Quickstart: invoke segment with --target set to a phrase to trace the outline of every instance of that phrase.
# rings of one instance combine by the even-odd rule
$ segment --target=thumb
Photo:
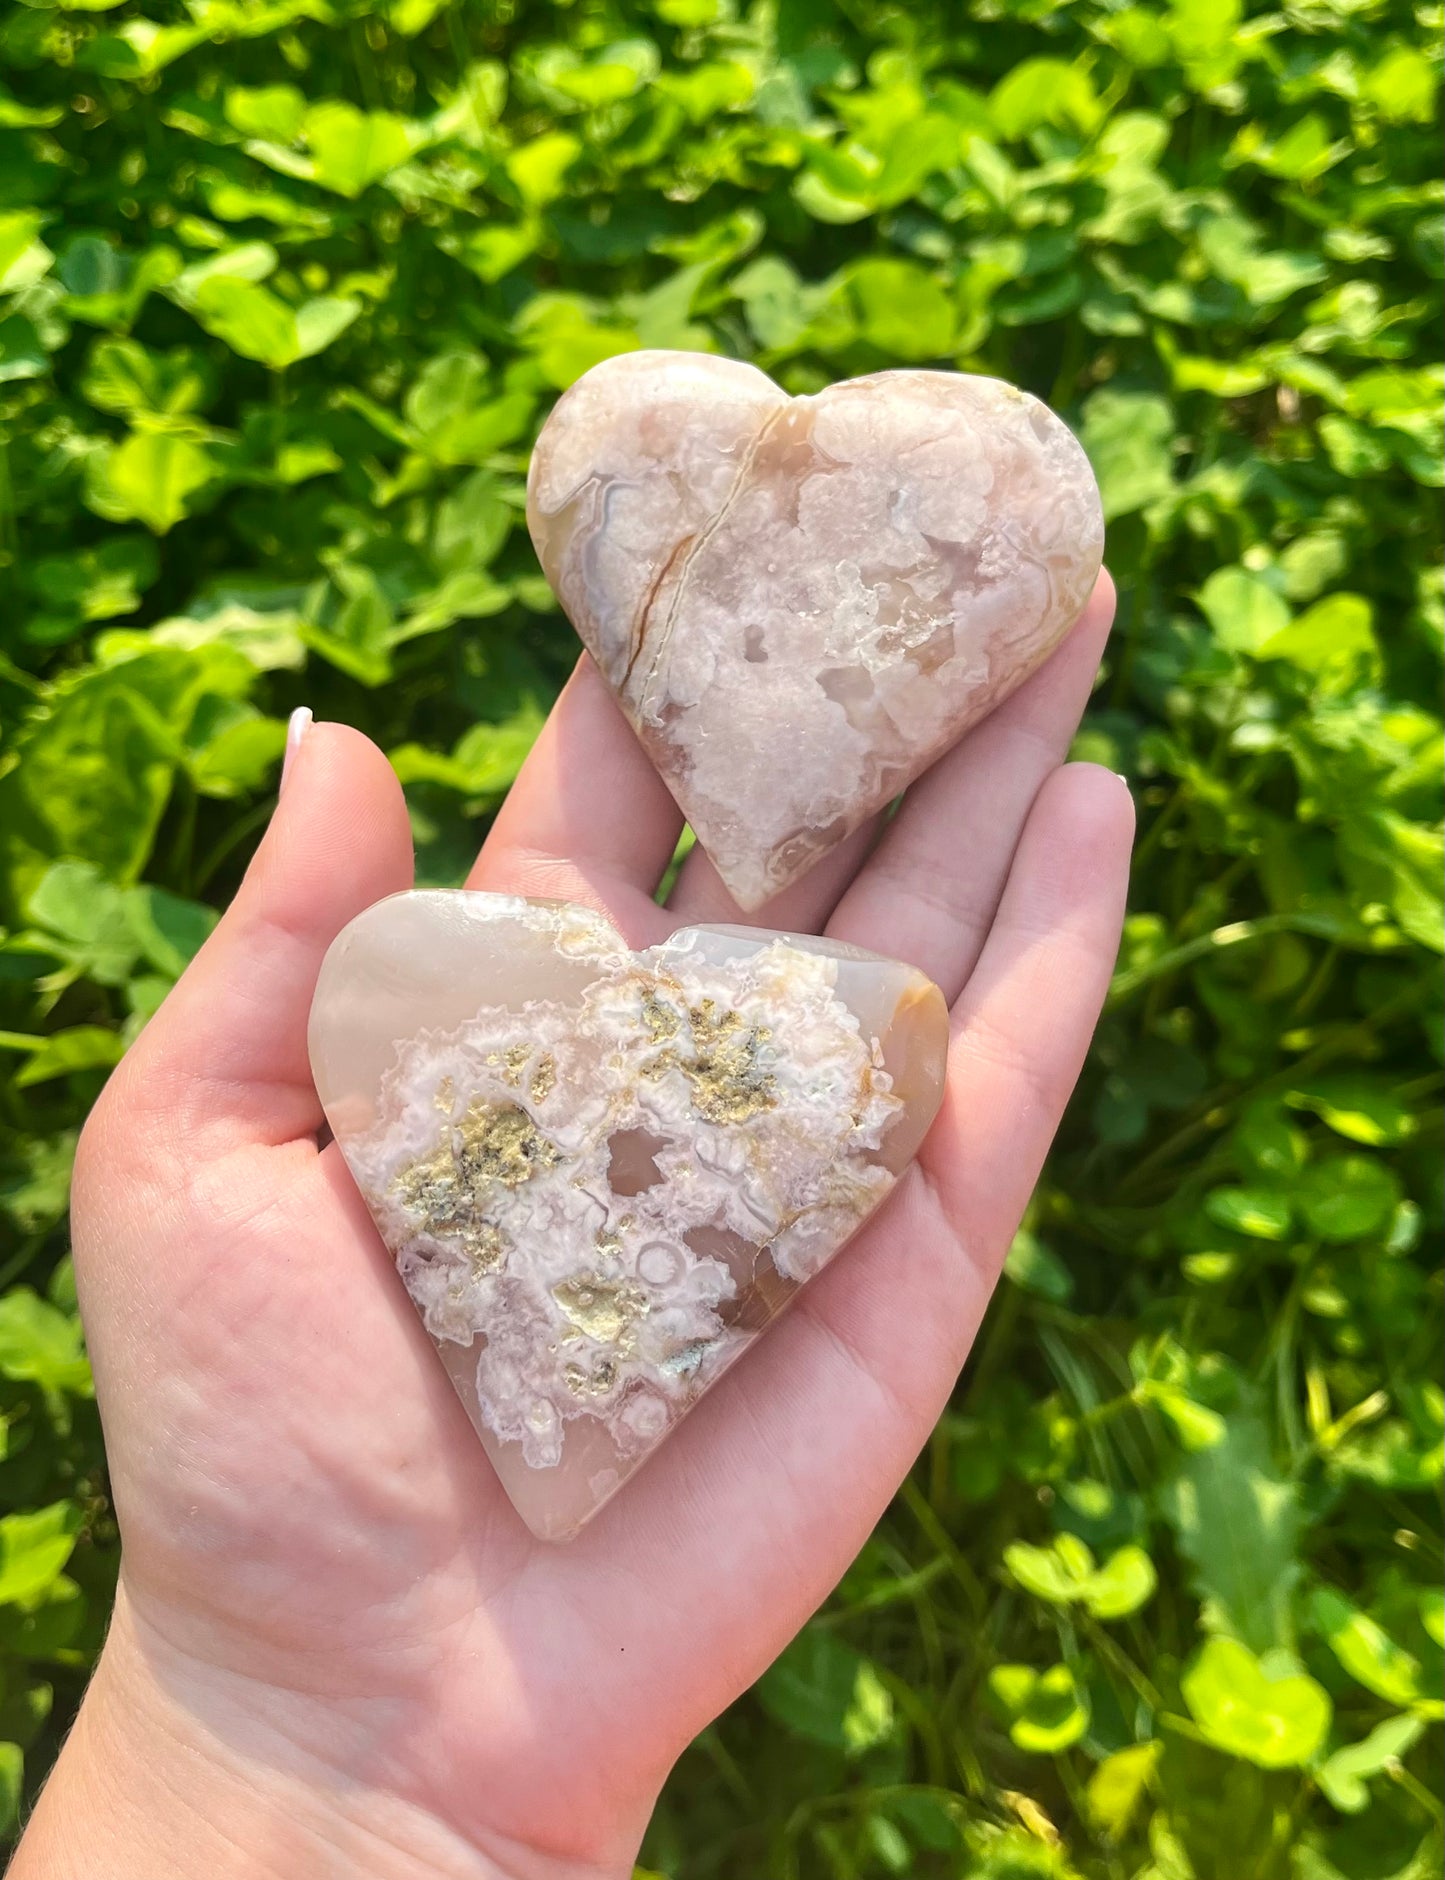
[[[412,884],[412,847],[401,786],[381,750],[361,733],[340,724],[308,724],[298,713],[299,743],[294,740],[276,813],[230,908],[128,1055],[104,1101],[122,1101],[135,1119],[148,1114],[189,1145],[206,1136],[224,1146],[245,1141],[276,1143],[314,1133],[324,1119],[312,1083],[306,1045],[308,1012],[323,954],[342,927],[366,906]]]

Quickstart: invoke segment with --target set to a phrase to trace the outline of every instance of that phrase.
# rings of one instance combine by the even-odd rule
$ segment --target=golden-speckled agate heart
[[[1040,664],[1080,615],[1099,570],[1104,532],[1098,490],[1083,450],[1063,423],[1034,398],[991,378],[918,370],[887,371],[792,399],[754,367],[706,355],[651,351],[620,355],[595,366],[560,399],[538,439],[528,483],[528,525],[552,586],[734,898],[745,909],[761,906],[909,783]]]
[[[396,895],[360,915],[334,941],[321,970],[308,1033],[315,1082],[336,1139],[506,1491],[532,1531],[552,1540],[575,1533],[882,1202],[914,1155],[941,1102],[948,1020],[939,990],[913,968],[832,942],[744,928],[696,927],[635,955],[603,918],[559,903],[434,890]]]

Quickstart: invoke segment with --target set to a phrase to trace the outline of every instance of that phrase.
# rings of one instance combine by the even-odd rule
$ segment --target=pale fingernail
[[[1129,778],[1123,773],[1114,773],[1120,782],[1124,784],[1127,789],[1129,786]]]
[[[313,714],[310,708],[302,706],[294,710],[289,719],[280,785],[280,790],[283,791],[302,742],[313,721]]]

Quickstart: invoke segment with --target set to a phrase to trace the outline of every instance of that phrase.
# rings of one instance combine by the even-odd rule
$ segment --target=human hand
[[[1043,669],[916,785],[880,839],[863,830],[753,920],[775,928],[826,932],[922,967],[954,1008],[947,1096],[918,1161],[866,1228],[575,1541],[561,1548],[533,1540],[504,1497],[334,1146],[317,1147],[322,1120],[306,1057],[306,1017],[323,952],[352,915],[411,882],[411,843],[400,788],[379,750],[342,725],[315,725],[300,746],[274,820],[232,908],[107,1087],[85,1132],[75,1178],[75,1257],[125,1551],[115,1622],[80,1719],[18,1855],[15,1880],[58,1874],[355,1876],[626,1876],[665,1773],[691,1737],[762,1671],[842,1575],[930,1432],[964,1361],[1086,1048],[1116,955],[1133,821],[1127,789],[1106,770],[1062,762],[1091,686],[1114,602],[1105,576],[1079,625]],[[679,813],[584,659],[498,817],[468,885],[592,905],[641,948],[686,923],[742,919],[700,850],[687,858],[665,909],[652,898],[677,841]]]

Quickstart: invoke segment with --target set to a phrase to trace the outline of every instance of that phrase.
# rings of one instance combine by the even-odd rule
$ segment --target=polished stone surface
[[[664,945],[634,955],[603,918],[559,903],[467,892],[426,891],[393,896],[358,916],[333,943],[321,970],[308,1033],[314,1076],[331,1128],[467,1411],[519,1513],[538,1536],[563,1539],[584,1524],[882,1201],[915,1153],[942,1099],[948,1018],[940,992],[915,969],[835,943],[741,927],[684,928]]]
[[[641,351],[603,361],[560,398],[536,445],[528,485],[528,521],[547,577],[738,904],[756,909],[902,789],[1042,662],[1081,613],[1100,567],[1104,532],[1098,490],[1083,451],[1065,425],[1037,400],[994,379],[905,369],[838,384],[813,397],[789,398],[756,368],[708,355]]]

